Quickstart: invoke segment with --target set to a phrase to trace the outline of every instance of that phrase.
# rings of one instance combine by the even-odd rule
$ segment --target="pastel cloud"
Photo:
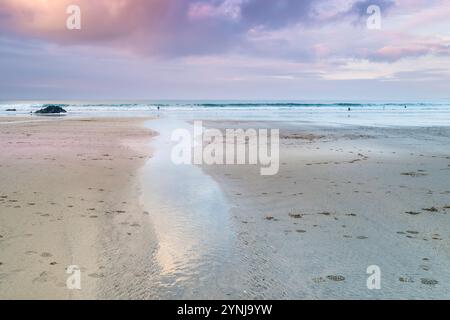
[[[65,45],[99,45],[150,56],[171,57],[191,55],[225,54],[229,52],[272,57],[278,53],[281,58],[302,58],[307,60],[346,56],[377,61],[395,61],[403,58],[431,54],[448,54],[448,42],[431,34],[429,40],[414,33],[414,26],[424,28],[447,21],[450,9],[444,0],[302,0],[184,0],[31,0],[0,0],[0,35],[8,36],[15,35],[27,38],[34,38]],[[364,23],[367,16],[367,6],[377,4],[382,10],[384,25],[389,24],[384,31],[368,33]],[[78,4],[82,10],[82,30],[74,32],[66,29],[66,8],[71,4]],[[358,35],[353,39],[348,39],[350,35]],[[356,26],[355,21],[364,22]]]
[[[413,57],[417,57],[429,54],[441,54],[450,55],[450,47],[437,44],[423,44],[419,44],[408,47],[388,46],[383,47],[370,56],[376,60],[389,61],[396,61],[404,58]]]
[[[260,86],[266,85],[280,94],[296,93],[300,84],[317,93],[335,88],[326,81],[376,81],[407,81],[413,77],[419,81],[450,79],[449,64],[444,63],[450,54],[450,7],[447,0],[172,0],[0,0],[0,69],[8,74],[8,82],[2,83],[3,88],[14,85],[18,87],[28,82],[33,89],[43,86],[60,90],[60,85],[67,82],[64,72],[73,76],[76,82],[70,84],[84,92],[90,88],[106,93],[111,86],[117,93],[124,85],[130,92],[129,83],[145,92],[149,89],[142,83],[149,83],[161,93],[175,83],[179,92],[185,90],[188,96],[193,85],[203,88],[216,86],[217,93],[242,89],[260,91]],[[82,31],[68,31],[66,27],[66,9],[69,4],[78,4],[82,10]],[[368,5],[379,5],[382,10],[382,30],[368,30],[365,25]],[[115,81],[103,83],[104,75]],[[332,83],[342,91],[344,85]],[[85,84],[88,77],[93,85]]]
[[[242,0],[227,0],[215,5],[211,3],[199,2],[194,2],[189,6],[188,15],[190,19],[195,20],[200,19],[221,18],[235,20],[239,20],[241,17],[241,10]]]
[[[61,42],[88,41],[107,40],[128,35],[140,27],[150,27],[154,25],[162,14],[168,11],[169,2],[162,0],[99,0],[93,1],[85,0],[3,0],[0,3],[0,10],[3,14],[0,25],[3,29],[27,36],[31,36]],[[67,7],[73,4],[80,6],[82,14],[82,29],[78,32],[70,32],[66,29]]]
[[[216,53],[246,45],[247,34],[255,30],[277,30],[300,24],[305,26],[330,22],[343,14],[362,14],[356,9],[367,1],[349,1],[348,9],[324,19],[319,5],[330,1],[323,0],[275,0],[271,1],[251,0],[188,0],[184,1],[172,0],[57,0],[1,0],[0,5],[0,25],[3,30],[24,36],[33,37],[64,44],[90,44],[95,43],[110,44],[133,51],[147,54],[178,55],[205,53]],[[82,10],[82,29],[78,32],[69,32],[65,27],[66,9],[69,4],[78,4]],[[389,0],[372,0],[384,6]]]

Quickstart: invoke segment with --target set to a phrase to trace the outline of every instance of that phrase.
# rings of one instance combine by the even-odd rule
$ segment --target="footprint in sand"
[[[94,278],[103,278],[104,276],[104,274],[100,273],[91,273],[93,274],[89,274],[88,276]]]
[[[420,170],[417,172],[408,172],[402,173],[400,174],[404,176],[419,177],[425,176],[428,174],[423,171],[424,170]]]
[[[404,213],[407,213],[405,214],[414,215],[419,215],[420,213],[419,212],[409,211]]]
[[[410,277],[406,276],[404,277],[399,277],[399,281],[405,283],[414,283],[414,280]]]
[[[332,281],[336,282],[340,282],[345,281],[345,277],[341,275],[328,275],[326,278]]]
[[[436,212],[440,211],[438,209],[434,207],[429,207],[431,208],[424,208],[421,210],[425,211],[432,212]]]
[[[312,281],[318,284],[326,282],[326,280],[324,278],[320,277],[316,278],[313,278]]]
[[[357,239],[364,240],[364,239],[368,239],[368,237],[364,236],[358,236]]]
[[[47,252],[42,252],[40,256],[46,258],[52,257],[53,255],[52,254]]]
[[[438,281],[433,279],[421,278],[421,283],[425,285],[434,286],[438,284],[439,283]]]
[[[48,272],[44,271],[40,273],[40,275],[32,280],[33,283],[37,282],[44,283],[49,281],[51,277],[53,279]]]

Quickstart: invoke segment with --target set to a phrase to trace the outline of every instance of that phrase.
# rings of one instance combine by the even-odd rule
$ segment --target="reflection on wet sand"
[[[160,245],[155,255],[155,259],[160,269],[159,275],[155,280],[161,288],[157,294],[161,297],[194,298],[215,296],[219,298],[224,298],[228,292],[223,292],[220,282],[226,283],[225,278],[227,271],[233,270],[230,266],[238,257],[237,252],[233,247],[236,243],[229,217],[229,206],[216,182],[199,168],[194,166],[186,165],[176,166],[170,159],[172,143],[170,139],[173,128],[190,127],[184,121],[166,120],[150,121],[151,128],[158,131],[159,135],[152,144],[156,151],[155,155],[148,163],[143,172],[143,194],[142,199],[148,210]]]

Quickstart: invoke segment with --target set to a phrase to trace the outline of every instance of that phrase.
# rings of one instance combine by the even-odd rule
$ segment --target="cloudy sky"
[[[450,0],[94,0],[0,0],[0,99],[194,99],[401,100],[450,99]],[[81,30],[67,30],[67,7],[73,3],[81,8]],[[367,28],[367,7],[377,5],[381,10],[381,30]]]

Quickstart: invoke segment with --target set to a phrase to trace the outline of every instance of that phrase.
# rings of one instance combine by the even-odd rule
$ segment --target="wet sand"
[[[205,166],[175,167],[169,159],[171,149],[170,134],[172,129],[190,125],[184,119],[175,121],[162,117],[157,121],[144,118],[2,118],[0,129],[0,186],[0,298],[61,299],[309,299],[450,298],[450,227],[448,219],[450,212],[450,129],[446,127],[368,127],[328,125],[283,121],[205,121],[204,125],[216,128],[279,128],[281,137],[281,157],[279,174],[272,176],[260,176],[260,166]],[[82,271],[81,290],[68,290],[65,283],[68,276],[65,272],[68,265],[79,265]],[[382,271],[381,290],[368,290],[366,268],[371,265],[378,265]]]
[[[240,243],[242,259],[247,266],[241,287],[246,289],[242,296],[247,298],[302,299],[351,299],[410,298],[439,299],[450,298],[450,149],[450,131],[449,127],[431,128],[413,128],[301,125],[285,122],[208,121],[207,126],[217,128],[280,128],[281,140],[280,172],[274,176],[260,176],[258,166],[203,166],[204,171],[213,176],[222,187],[232,205],[231,213],[235,229]],[[368,277],[367,266],[376,265],[381,268],[381,290],[368,290],[366,283]]]
[[[0,129],[0,299],[86,299],[131,297],[134,283],[143,282],[140,277],[148,268],[142,269],[143,261],[152,253],[151,246],[155,241],[151,227],[139,202],[140,187],[136,174],[151,154],[147,144],[152,132],[143,127],[144,118],[65,118],[26,117],[22,118],[2,118]],[[81,270],[81,290],[67,290],[66,285],[66,268],[70,265],[78,265]]]

